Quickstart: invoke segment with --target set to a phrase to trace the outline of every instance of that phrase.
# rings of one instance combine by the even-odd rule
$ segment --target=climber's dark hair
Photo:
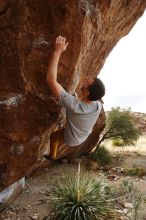
[[[89,94],[88,99],[88,100],[92,101],[96,101],[101,99],[105,94],[105,87],[102,81],[98,78],[94,78],[94,80],[93,84],[88,87]]]

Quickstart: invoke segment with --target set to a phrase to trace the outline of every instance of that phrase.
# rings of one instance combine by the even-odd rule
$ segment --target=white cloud
[[[145,56],[146,50],[146,12],[138,21],[136,25],[135,25],[130,33],[126,37],[122,38],[113,50],[109,56],[101,72],[99,77],[103,80],[106,86],[106,94],[104,98],[105,106],[105,110],[109,110],[112,106],[113,107],[119,106],[123,108],[131,107],[132,111],[146,112],[146,60]]]

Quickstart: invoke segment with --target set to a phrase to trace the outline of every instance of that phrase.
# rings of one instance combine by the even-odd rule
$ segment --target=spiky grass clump
[[[77,174],[73,173],[64,176],[61,182],[56,182],[50,189],[46,194],[46,198],[42,201],[46,206],[51,199],[53,219],[58,220],[94,220],[96,219],[101,220],[106,219],[110,219],[111,211],[110,204],[108,201],[108,197],[106,189],[106,184],[102,181],[88,173],[84,172],[80,173],[79,170]]]

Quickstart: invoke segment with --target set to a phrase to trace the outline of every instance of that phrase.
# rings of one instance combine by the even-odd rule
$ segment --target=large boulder
[[[86,76],[93,77],[98,75],[108,55],[119,40],[122,37],[128,33],[144,11],[146,6],[146,1],[142,0],[106,0],[104,1],[96,0],[7,0],[0,0],[0,98],[0,190],[13,183],[38,166],[43,160],[43,154],[49,151],[49,136],[64,117],[61,109],[54,98],[46,82],[46,76],[48,64],[53,50],[54,43],[56,36],[61,35],[66,37],[69,42],[68,48],[61,58],[58,70],[58,81],[71,93],[79,89],[80,85]],[[100,117],[96,130],[86,148],[87,151],[97,143],[99,136],[105,122],[105,117]]]

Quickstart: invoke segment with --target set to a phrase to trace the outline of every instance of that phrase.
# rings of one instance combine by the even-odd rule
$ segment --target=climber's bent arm
[[[57,38],[56,39],[55,50],[53,54],[52,58],[49,64],[47,75],[47,81],[51,90],[56,98],[59,98],[62,88],[62,87],[57,81],[57,69],[61,53],[66,50],[68,43],[66,43],[66,39],[60,36]]]

